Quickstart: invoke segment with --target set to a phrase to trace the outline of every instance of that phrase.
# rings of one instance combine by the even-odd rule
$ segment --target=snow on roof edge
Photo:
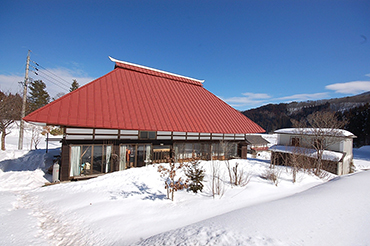
[[[275,129],[274,133],[283,134],[298,134],[300,135],[305,134],[310,135],[314,135],[314,129],[318,129],[316,128],[284,128],[276,130]],[[349,137],[356,138],[356,136],[352,133],[346,130],[340,129],[323,128],[319,129],[321,130],[328,133],[328,135],[330,135],[330,131],[337,130],[340,132],[342,137]]]
[[[204,83],[205,80],[194,79],[194,78],[189,77],[181,75],[176,74],[169,72],[157,69],[148,67],[141,65],[136,64],[124,61],[121,61],[111,57],[112,56],[108,56],[109,58],[112,62],[116,62],[128,65],[134,66],[145,69],[166,74],[173,76],[179,77],[196,81],[200,83]]]
[[[277,152],[288,153],[293,153],[302,154],[306,156],[314,158],[317,157],[317,151],[313,149],[300,147],[291,146],[279,145],[274,145],[269,148],[269,150]],[[328,150],[324,150],[323,153],[322,159],[324,160],[335,161],[340,161],[345,153]]]

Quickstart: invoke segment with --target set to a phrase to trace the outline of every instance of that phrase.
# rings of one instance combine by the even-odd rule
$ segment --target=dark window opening
[[[300,145],[300,138],[293,137],[292,139],[291,137],[291,145],[297,147],[301,146]]]
[[[140,134],[140,139],[156,139],[156,132],[154,131],[141,131]]]

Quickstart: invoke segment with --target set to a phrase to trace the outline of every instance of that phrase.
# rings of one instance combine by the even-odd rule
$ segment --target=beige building
[[[353,140],[356,136],[350,132],[345,130],[339,129],[309,128],[288,128],[275,131],[277,135],[277,144],[269,148],[272,152],[271,159],[272,164],[281,165],[285,164],[284,160],[294,154],[303,155],[312,159],[318,158],[318,152],[322,152],[323,169],[338,175],[348,174],[351,169],[351,165],[353,158]]]

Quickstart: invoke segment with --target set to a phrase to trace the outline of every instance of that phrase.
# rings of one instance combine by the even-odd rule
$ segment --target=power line
[[[38,67],[31,65],[34,69],[36,71],[32,71],[36,74],[34,75],[40,76],[40,78],[42,78],[47,82],[49,82],[59,87],[64,90],[68,91],[70,87],[70,83],[56,74],[47,69],[36,62],[32,61],[32,63],[36,65]],[[40,67],[41,69],[37,68]]]
[[[46,73],[45,73],[41,70],[37,71],[39,72],[33,72],[37,75],[46,79],[52,83],[64,86],[65,88],[69,88],[70,85],[63,83],[57,79]]]
[[[40,76],[41,79],[47,82],[49,82],[55,85],[64,90],[67,90],[68,92],[69,87],[65,86],[66,85],[61,85],[57,83],[52,81],[53,78],[50,79],[50,76],[49,78],[46,76],[42,74],[38,74],[36,75]]]
[[[67,81],[63,78],[54,73],[42,66],[37,63],[33,62],[33,63],[43,69],[38,71],[43,71],[41,72],[45,71],[54,76],[58,78],[59,78],[60,82],[63,83],[68,84],[66,85],[70,86],[70,82]]]

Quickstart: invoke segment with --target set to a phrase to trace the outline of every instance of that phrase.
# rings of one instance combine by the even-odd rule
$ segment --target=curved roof
[[[262,128],[203,87],[202,81],[166,72],[112,59],[116,64],[114,70],[103,76],[56,100],[24,117],[24,121],[44,123],[51,125],[57,125],[75,127],[136,130],[155,131],[171,131],[217,133],[252,133],[265,132]]]

